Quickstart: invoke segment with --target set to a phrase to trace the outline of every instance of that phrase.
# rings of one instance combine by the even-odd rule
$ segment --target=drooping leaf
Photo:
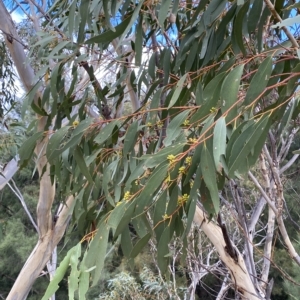
[[[163,275],[167,270],[167,268],[169,259],[170,258],[166,256],[169,254],[169,249],[168,245],[170,241],[171,236],[170,231],[170,226],[167,226],[162,234],[162,235],[159,241],[157,249],[157,262],[161,272]]]
[[[107,246],[108,241],[109,227],[105,222],[101,222],[101,223],[97,229],[97,233],[96,235],[91,242],[87,251],[87,253],[86,257],[84,261],[84,265],[89,269],[95,267],[94,273],[93,276],[93,286],[95,286],[98,282],[101,276],[102,269],[103,269]]]
[[[55,274],[48,287],[42,299],[42,300],[46,300],[50,298],[58,289],[59,288],[59,284],[62,280],[69,266],[71,256],[72,256],[74,252],[77,253],[78,249],[78,245],[76,245],[68,251],[67,255],[65,256],[63,260],[60,264],[58,268],[56,269]]]
[[[85,44],[104,43],[108,43],[117,38],[125,31],[131,19],[128,17],[126,18],[125,18],[123,22],[122,22],[114,28],[115,30],[116,31],[109,30],[97,36],[95,36],[85,41]]]
[[[79,281],[80,271],[78,270],[79,258],[81,255],[81,244],[79,243],[72,253],[70,257],[70,263],[71,271],[68,280],[68,291],[69,299],[74,299],[75,291],[77,291],[79,286]]]
[[[180,130],[185,120],[187,120],[187,118],[188,114],[189,116],[190,110],[185,110],[172,119],[166,130],[166,137],[163,142],[163,143],[165,146],[166,147],[171,145],[174,139],[175,140],[181,133],[182,135],[182,130]]]
[[[168,107],[169,108],[173,107],[177,101],[180,94],[184,86],[185,81],[188,74],[186,73],[187,74],[183,75],[177,83],[176,86],[176,88],[173,94],[169,104]]]
[[[236,118],[237,114],[237,107],[238,95],[240,84],[241,77],[243,72],[244,65],[239,65],[231,71],[230,72],[226,77],[223,82],[220,95],[221,99],[221,110],[223,114],[227,112],[226,121],[229,122]]]
[[[266,126],[268,122],[269,117],[270,116],[266,115],[262,117],[261,116],[260,120],[254,123],[247,128],[238,136],[233,145],[228,162],[229,174],[230,178],[234,175],[234,171],[238,169],[240,165],[244,163],[244,161],[261,136],[262,132],[264,132]]]
[[[202,173],[204,181],[209,191],[211,197],[212,203],[212,205],[211,205],[214,209],[214,213],[218,213],[219,211],[220,201],[219,199],[218,188],[216,180],[216,173],[215,164],[213,159],[207,147],[205,145],[202,150],[200,166],[201,166]]]
[[[123,155],[126,156],[133,148],[136,143],[136,140],[139,132],[138,129],[139,122],[138,121],[134,121],[129,127],[126,133],[124,143],[123,151]]]
[[[151,233],[148,233],[135,244],[130,254],[131,259],[132,258],[136,257],[147,244],[149,240],[151,237]]]
[[[91,175],[89,171],[85,162],[85,160],[82,152],[80,148],[78,147],[76,147],[74,151],[74,157],[79,168],[82,173],[90,183],[93,183],[93,180]]]
[[[164,22],[166,18],[169,11],[169,8],[172,1],[170,0],[166,0],[161,2],[162,3],[159,9],[158,14],[158,22],[163,29],[164,27]]]
[[[267,85],[268,82],[272,71],[272,57],[267,57],[261,64],[252,79],[243,104],[248,105],[254,103],[254,102],[264,90]]]
[[[213,154],[216,170],[220,171],[219,170],[220,164],[220,159],[221,155],[225,155],[226,149],[226,124],[225,119],[226,118],[223,117],[219,118],[216,124],[214,129],[213,142]]]
[[[20,167],[24,167],[29,161],[31,158],[37,142],[43,135],[43,132],[36,132],[36,133],[25,141],[22,145],[19,150],[20,160]]]

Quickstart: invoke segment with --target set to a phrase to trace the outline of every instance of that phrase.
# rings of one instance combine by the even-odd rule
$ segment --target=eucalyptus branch
[[[275,19],[279,22],[282,22],[282,20],[280,16],[275,9],[274,5],[272,4],[270,0],[264,0],[264,1],[266,5],[269,9],[274,18]],[[281,26],[282,29],[290,40],[292,44],[295,48],[299,48],[298,42],[297,41],[291,33],[286,26]]]

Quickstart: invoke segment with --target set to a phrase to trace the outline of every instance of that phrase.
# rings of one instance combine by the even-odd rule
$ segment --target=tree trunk
[[[227,267],[232,277],[232,281],[235,285],[238,292],[239,292],[243,299],[255,300],[263,298],[260,296],[258,296],[256,289],[251,279],[242,256],[236,247],[235,249],[237,256],[237,260],[231,257],[226,250],[226,244],[220,227],[213,223],[213,221],[209,221],[208,217],[203,210],[197,206],[194,218],[195,223],[200,226],[203,231],[215,247],[220,256],[220,258],[224,263]]]

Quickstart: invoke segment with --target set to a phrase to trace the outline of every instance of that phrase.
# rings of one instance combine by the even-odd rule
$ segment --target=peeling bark
[[[236,289],[241,295],[244,299],[255,300],[263,298],[258,294],[252,281],[241,254],[235,246],[235,250],[237,257],[237,261],[227,253],[226,248],[226,244],[220,227],[215,224],[211,220],[209,223],[209,218],[201,208],[197,206],[194,218],[194,222],[201,227],[203,231],[216,248],[216,249],[219,254],[221,259],[227,267],[231,275],[232,281],[234,284]]]

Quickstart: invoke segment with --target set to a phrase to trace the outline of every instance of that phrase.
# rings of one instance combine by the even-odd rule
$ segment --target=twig
[[[273,16],[278,22],[282,22],[282,20],[280,16],[275,9],[274,5],[272,4],[270,0],[264,0],[264,1],[266,5],[269,9]],[[294,37],[290,32],[286,26],[281,26],[282,29],[290,40],[292,44],[295,48],[299,48],[298,42],[297,41]]]

